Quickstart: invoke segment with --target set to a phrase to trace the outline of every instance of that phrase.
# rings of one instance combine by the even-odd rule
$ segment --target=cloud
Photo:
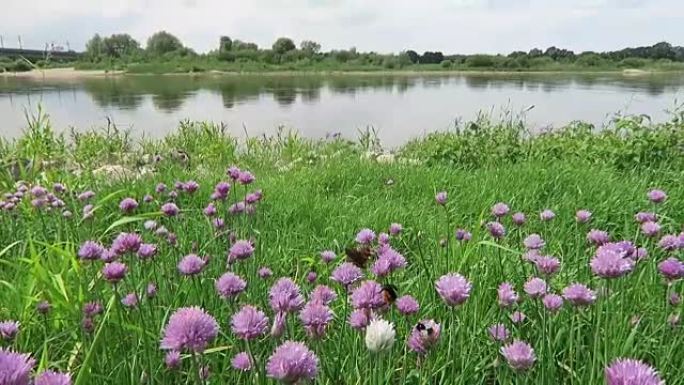
[[[175,0],[4,0],[0,23],[0,32],[5,38],[6,45],[15,44],[17,34],[21,35],[25,46],[42,47],[47,41],[68,42],[79,50],[94,33],[128,32],[143,43],[153,32],[163,29],[175,34],[188,45],[199,51],[214,49],[221,34],[269,46],[278,36],[290,36],[296,41],[311,39],[321,42],[323,49],[356,48],[381,52],[394,52],[410,48],[420,51],[439,50],[450,53],[498,52],[505,53],[514,50],[554,45],[579,50],[603,50],[620,48],[624,46],[651,44],[665,39],[679,45],[678,38],[684,34],[684,27],[674,15],[684,14],[684,2],[677,0],[436,0],[421,2],[410,0]]]

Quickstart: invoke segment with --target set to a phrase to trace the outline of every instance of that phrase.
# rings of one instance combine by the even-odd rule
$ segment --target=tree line
[[[496,55],[478,54],[473,55],[445,54],[439,51],[427,51],[422,54],[410,49],[394,54],[382,54],[374,52],[360,52],[355,49],[321,51],[321,46],[317,41],[305,40],[297,45],[291,38],[283,37],[279,38],[269,47],[259,47],[256,43],[233,39],[227,36],[220,36],[216,49],[204,54],[199,54],[187,47],[175,36],[165,31],[160,31],[149,37],[144,47],[128,34],[115,34],[105,37],[96,35],[87,42],[84,59],[93,62],[108,60],[118,60],[130,63],[163,59],[205,57],[225,62],[253,62],[271,64],[276,64],[309,62],[313,64],[319,62],[350,63],[360,65],[372,65],[396,68],[418,64],[438,64],[446,68],[454,66],[506,68],[511,69],[536,67],[558,63],[590,67],[618,63],[627,67],[638,67],[646,65],[649,61],[684,62],[684,47],[671,45],[665,41],[652,45],[605,52],[578,52],[553,46],[544,50],[537,48],[527,51],[516,51],[506,55]]]

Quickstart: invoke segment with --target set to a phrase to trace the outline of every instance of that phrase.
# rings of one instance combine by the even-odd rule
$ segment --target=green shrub
[[[494,67],[494,60],[492,56],[488,55],[474,55],[466,58],[465,64],[469,67],[477,68],[490,67]]]
[[[440,64],[442,68],[443,68],[447,69],[452,67],[453,66],[453,62],[450,60],[443,60]]]

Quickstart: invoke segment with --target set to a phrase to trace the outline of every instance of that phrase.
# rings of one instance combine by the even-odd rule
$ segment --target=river
[[[26,125],[26,112],[35,112],[40,104],[48,114],[55,130],[68,131],[70,127],[82,130],[104,127],[108,118],[121,129],[130,129],[134,136],[160,137],[171,131],[184,119],[222,122],[237,136],[275,133],[279,127],[294,129],[306,137],[318,138],[335,133],[354,139],[359,131],[372,127],[386,146],[396,146],[425,133],[452,129],[457,122],[472,119],[483,111],[498,120],[507,113],[519,114],[524,110],[527,123],[537,130],[560,126],[574,120],[584,120],[603,127],[616,113],[647,114],[655,120],[664,120],[684,90],[684,74],[625,75],[621,74],[505,74],[402,75],[207,75],[197,76],[175,75],[139,75],[61,80],[42,80],[14,77],[0,77],[0,131],[4,138],[18,137]]]

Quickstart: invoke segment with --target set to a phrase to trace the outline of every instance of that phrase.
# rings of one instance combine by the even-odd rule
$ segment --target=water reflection
[[[372,125],[381,127],[394,139],[409,137],[416,130],[441,129],[457,118],[475,116],[479,110],[499,107],[524,108],[533,104],[539,106],[533,112],[543,125],[559,124],[576,119],[600,122],[605,114],[620,110],[637,96],[641,104],[638,113],[654,114],[663,110],[663,99],[670,105],[684,85],[684,74],[658,74],[631,76],[616,74],[523,74],[519,73],[493,74],[474,73],[455,75],[424,74],[414,75],[365,74],[361,75],[197,75],[146,75],[64,80],[39,80],[0,76],[0,111],[11,131],[18,132],[24,125],[23,108],[34,108],[39,102],[48,104],[48,112],[57,116],[56,125],[91,126],[105,115],[153,130],[167,130],[181,119],[188,118],[220,121],[226,119],[241,127],[245,121],[260,128],[276,127],[284,122],[315,136],[318,130],[337,129],[355,132],[357,128]]]

